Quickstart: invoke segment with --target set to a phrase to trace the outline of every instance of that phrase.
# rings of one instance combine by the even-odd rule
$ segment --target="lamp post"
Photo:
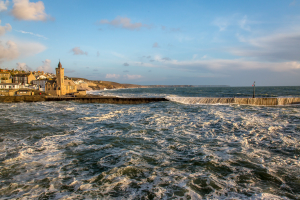
[[[255,98],[255,80],[252,86],[253,86],[253,98]]]

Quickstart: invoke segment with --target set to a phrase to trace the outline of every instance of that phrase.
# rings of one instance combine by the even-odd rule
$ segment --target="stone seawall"
[[[36,95],[34,96],[0,96],[0,103],[6,103],[27,102],[31,102],[52,101],[74,101],[84,103],[99,103],[118,104],[137,104],[148,103],[153,102],[168,101],[167,99],[163,98],[128,98],[108,97],[83,97],[63,97],[43,96]]]
[[[283,105],[296,104],[300,104],[300,98],[298,97],[277,98],[231,98],[221,97],[223,98],[215,97],[167,97],[168,100],[180,103],[187,104],[229,104],[250,105],[264,105],[268,106]]]
[[[128,98],[110,97],[48,97],[47,96],[46,101],[74,101],[84,103],[99,103],[118,104],[138,104],[154,102],[167,101],[169,101],[167,99],[163,98]]]
[[[138,104],[154,102],[167,101],[172,101],[180,103],[189,104],[229,104],[252,105],[257,105],[270,106],[283,105],[300,104],[300,97],[273,98],[225,98],[227,97],[222,98],[218,98],[208,97],[210,98],[202,97],[180,97],[158,98],[128,98],[110,97],[96,96],[68,97],[64,97],[42,96],[36,95],[34,96],[0,96],[0,102],[4,103],[25,102],[53,101],[74,101],[84,103],[96,103],[119,104]]]
[[[244,104],[253,105],[267,105],[271,106],[280,105],[297,104],[300,104],[300,98],[292,97],[289,97],[285,98],[234,98],[234,103],[237,104],[246,105]]]
[[[0,96],[0,102],[3,103],[7,103],[24,102],[36,102],[45,101],[45,96],[33,95],[35,96]]]

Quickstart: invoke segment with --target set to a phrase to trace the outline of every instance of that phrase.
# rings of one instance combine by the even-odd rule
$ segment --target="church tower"
[[[62,65],[59,60],[58,68],[56,68],[56,78],[57,88],[58,92],[57,90],[58,95],[65,95],[64,77],[64,68],[62,68]]]

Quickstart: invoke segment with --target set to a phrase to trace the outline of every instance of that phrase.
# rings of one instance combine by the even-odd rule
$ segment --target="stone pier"
[[[270,106],[285,105],[300,104],[300,97],[291,97],[257,98],[244,98],[208,97],[173,97],[163,98],[147,97],[125,98],[109,96],[91,96],[73,97],[69,97],[61,96],[63,97],[53,96],[43,96],[36,95],[32,96],[0,96],[0,103],[28,102],[54,101],[72,101],[84,103],[96,103],[119,104],[141,104],[146,103],[166,101],[170,101],[187,104],[232,104],[247,105]]]

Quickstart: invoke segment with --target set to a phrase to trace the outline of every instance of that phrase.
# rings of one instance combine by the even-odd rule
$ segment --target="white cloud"
[[[264,37],[250,39],[246,39],[242,36],[238,36],[240,41],[245,43],[247,46],[240,48],[235,48],[231,49],[231,53],[240,56],[247,57],[251,57],[259,60],[268,61],[300,61],[300,48],[299,50],[300,42],[300,35],[299,31],[294,33],[286,33],[276,34]]]
[[[16,31],[24,34],[28,34],[38,37],[45,39],[49,39],[44,36],[39,34],[31,33],[33,32],[28,32],[21,30],[14,30]]]
[[[32,68],[28,67],[29,66],[25,64],[27,63],[18,63],[20,62],[16,63],[17,67],[18,70],[27,71],[32,71]]]
[[[42,52],[47,49],[46,48],[46,47],[40,43],[36,42],[21,41],[15,40],[16,43],[18,47],[20,54],[21,58],[22,57],[32,56]]]
[[[7,10],[8,4],[9,6],[9,1],[8,0],[4,1],[5,0],[0,0],[0,12],[3,11]]]
[[[248,24],[247,16],[245,15],[239,22],[240,27],[244,30],[249,31],[251,30],[249,25]]]
[[[117,16],[114,20],[110,21],[106,19],[100,20],[99,24],[108,24],[114,27],[126,29],[131,30],[138,30],[143,27],[148,27],[148,28],[152,27],[146,24],[138,23],[131,23],[131,19],[129,18]]]
[[[74,53],[72,54],[74,55],[88,55],[88,53],[81,50],[80,47],[74,47],[74,48],[69,51]]]
[[[2,45],[1,40],[0,43],[0,62],[4,61],[5,60],[11,60],[17,58],[19,55],[19,50],[17,44],[15,42],[11,41],[6,42],[6,45]]]
[[[13,0],[14,6],[13,4],[13,8],[11,12],[14,17],[19,20],[25,20],[44,21],[51,17],[49,16],[45,13],[45,9],[44,4],[42,1],[39,1],[35,3],[31,2],[28,1],[30,0]]]
[[[7,31],[11,31],[12,28],[10,24],[8,22],[5,26],[1,26],[1,19],[0,22],[0,36],[5,34]]]
[[[223,59],[212,59],[210,60],[194,60],[184,61],[172,60],[168,62],[162,62],[161,60],[155,64],[148,63],[144,63],[142,66],[146,67],[159,68],[178,70],[196,72],[205,72],[219,73],[230,74],[245,70],[249,71],[254,70],[266,70],[278,72],[286,72],[296,70],[300,70],[300,62],[294,62],[296,61],[288,62],[269,62],[249,61],[238,59],[229,60]],[[137,62],[134,64],[138,64]]]
[[[38,71],[42,71],[52,73],[54,73],[54,71],[52,67],[51,66],[51,60],[49,59],[44,60],[46,61],[42,61],[43,63],[43,65],[39,66],[37,69]]]
[[[129,74],[125,75],[122,77],[129,79],[139,79],[143,77],[144,76],[138,75],[127,75]]]
[[[117,79],[121,76],[120,75],[116,74],[106,74],[106,77],[104,78],[112,78]]]
[[[216,18],[213,22],[213,24],[219,27],[219,31],[225,31],[229,25],[230,23],[228,19],[223,17],[221,18]]]
[[[17,41],[19,40],[13,41],[10,40],[6,42],[6,46],[5,44],[4,46],[0,40],[0,62],[11,60],[21,57],[25,57],[34,55],[39,53],[45,50],[46,48],[45,46],[39,43],[33,42],[29,42]]]
[[[251,31],[251,29],[250,25],[253,24],[257,24],[258,22],[250,20],[249,20],[247,15],[242,16],[238,14],[234,14],[230,16],[225,16],[216,18],[212,23],[214,25],[218,27],[220,32],[228,30],[228,29],[233,27],[242,29],[246,31]]]

